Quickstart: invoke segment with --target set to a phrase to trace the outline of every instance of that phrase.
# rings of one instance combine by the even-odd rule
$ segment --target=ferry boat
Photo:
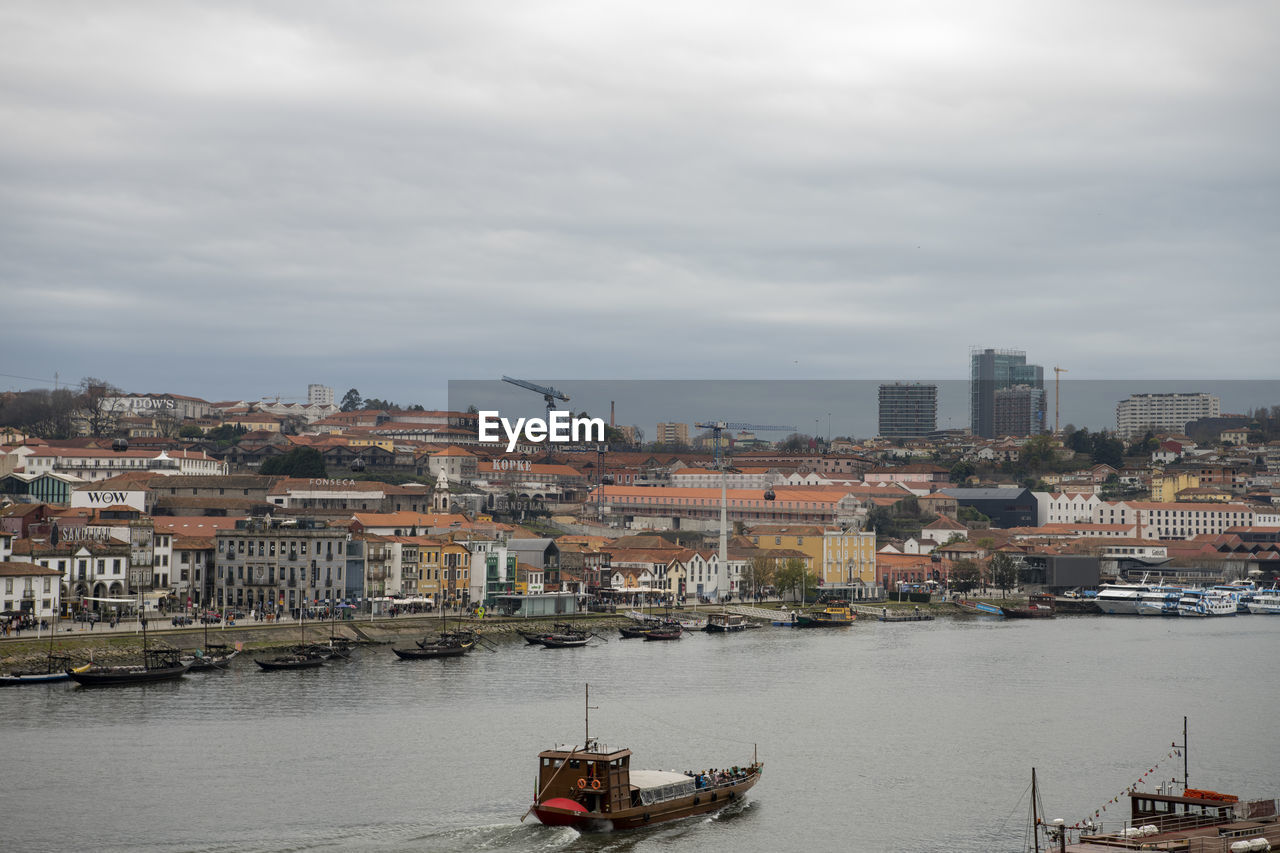
[[[1179,602],[1185,590],[1181,587],[1167,586],[1156,586],[1141,594],[1137,603],[1137,614],[1145,616],[1179,616]]]
[[[708,633],[732,633],[746,630],[748,626],[747,619],[742,615],[724,611],[708,613],[706,625],[701,630]]]
[[[1275,615],[1280,615],[1280,590],[1267,590],[1254,593],[1247,605],[1250,614]]]
[[[1137,613],[1137,606],[1142,594],[1149,591],[1151,587],[1147,583],[1131,584],[1117,584],[1101,584],[1094,602],[1101,612],[1108,615],[1133,615]]]
[[[633,829],[719,810],[739,800],[759,779],[764,765],[753,757],[752,764],[697,772],[683,772],[631,769],[632,750],[607,748],[589,735],[589,716],[583,746],[558,747],[540,752],[534,802],[521,820],[531,812],[545,826],[567,826],[583,832],[603,832]],[[586,691],[589,712],[589,684]]]
[[[856,619],[856,615],[848,606],[832,605],[822,610],[805,613],[799,613],[796,617],[796,626],[803,628],[828,627],[841,627],[850,625]]]
[[[1235,616],[1238,612],[1235,594],[1220,590],[1208,589],[1206,590],[1186,590],[1180,599],[1178,607],[1180,616],[1202,617],[1207,616]]]

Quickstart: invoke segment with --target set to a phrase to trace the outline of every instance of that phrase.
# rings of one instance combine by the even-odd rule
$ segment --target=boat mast
[[[1175,743],[1171,744],[1172,747],[1181,749],[1184,762],[1184,772],[1182,780],[1184,791],[1189,787],[1188,776],[1188,745],[1187,728],[1187,717],[1184,715],[1183,734],[1183,743],[1179,744]]]
[[[583,751],[590,749],[591,741],[589,733],[589,711],[593,709],[589,704],[589,683],[584,683],[584,738]]]
[[[1032,771],[1032,786],[1031,799],[1032,821],[1032,830],[1034,841],[1034,849],[1036,853],[1040,852],[1039,843],[1039,819],[1037,811],[1037,807],[1038,789],[1037,784],[1036,770],[1033,766]]]

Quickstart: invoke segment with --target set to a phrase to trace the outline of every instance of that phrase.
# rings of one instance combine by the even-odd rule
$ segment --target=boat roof
[[[650,770],[630,770],[630,781],[631,785],[640,789],[649,789],[684,783],[691,783],[695,780],[685,774],[672,771]]]
[[[611,750],[602,745],[597,745],[591,749],[577,749],[573,747],[561,747],[543,751],[539,754],[539,758],[587,758],[595,760],[610,760],[631,755],[631,749],[617,749]]]

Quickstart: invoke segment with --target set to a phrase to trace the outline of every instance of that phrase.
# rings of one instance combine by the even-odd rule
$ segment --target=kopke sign
[[[480,411],[478,415],[479,441],[483,443],[500,443],[502,439],[498,432],[499,425],[507,439],[507,452],[514,451],[522,436],[528,443],[576,443],[584,441],[603,442],[605,433],[603,418],[572,417],[568,411],[550,411],[548,419],[534,418],[518,418],[514,425],[497,411]]]

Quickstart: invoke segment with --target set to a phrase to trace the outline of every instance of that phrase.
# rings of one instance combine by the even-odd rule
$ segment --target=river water
[[[229,672],[192,674],[175,683],[93,690],[57,685],[0,690],[3,844],[11,850],[188,851],[635,851],[725,849],[741,853],[784,850],[925,851],[1021,851],[1031,767],[1037,767],[1046,810],[1072,824],[1109,805],[1103,819],[1124,815],[1128,802],[1108,802],[1154,767],[1146,787],[1181,773],[1181,758],[1167,756],[1190,717],[1191,784],[1254,797],[1280,796],[1280,750],[1267,723],[1280,695],[1273,661],[1280,646],[1280,618],[1242,616],[1207,620],[1083,616],[1007,623],[972,617],[893,625],[864,620],[847,629],[804,631],[769,628],[728,636],[694,634],[677,643],[611,639],[583,649],[548,650],[504,640],[496,650],[447,661],[398,661],[385,646],[315,671],[264,673],[244,658]],[[746,764],[756,743],[766,771],[746,801],[720,814],[617,835],[589,836],[518,821],[531,800],[538,750],[583,738],[583,683],[591,683],[591,733],[610,746],[633,749],[633,767],[683,770]]]

